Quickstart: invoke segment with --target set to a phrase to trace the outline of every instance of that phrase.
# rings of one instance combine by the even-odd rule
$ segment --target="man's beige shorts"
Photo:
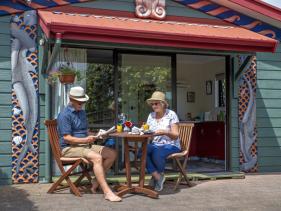
[[[102,150],[104,146],[96,145],[92,145],[91,147],[88,145],[79,145],[77,146],[73,146],[64,148],[62,151],[62,156],[65,157],[80,157],[87,158],[87,155],[91,152],[93,151],[97,153],[101,154]]]

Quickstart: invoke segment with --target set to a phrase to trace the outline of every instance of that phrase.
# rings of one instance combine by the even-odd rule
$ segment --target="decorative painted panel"
[[[86,2],[90,0],[33,0],[29,3],[24,1],[19,1],[21,0],[15,1],[17,2],[10,0],[1,0],[0,3],[0,15],[2,15],[13,14],[22,12],[35,9],[40,9],[44,8],[60,6],[75,3]]]
[[[161,20],[165,18],[166,17],[165,0],[136,0],[136,7],[135,12],[137,17],[142,18],[149,18]]]
[[[281,30],[268,24],[240,13],[225,7],[217,4],[210,1],[202,0],[173,0],[175,1],[186,6],[200,11],[223,20],[234,24],[250,30],[260,34],[263,35],[276,39],[281,40]]]
[[[39,151],[39,147],[38,128],[39,124],[38,119],[39,100],[38,79],[38,53],[36,40],[37,36],[37,16],[36,11],[32,10],[20,14],[12,15],[11,21],[12,55],[11,54],[12,66],[12,145],[12,179],[13,183],[27,183],[38,182],[39,162],[38,163]]]
[[[247,70],[243,73],[239,80],[239,126],[240,148],[240,170],[246,172],[257,172],[258,168],[258,164],[257,161],[258,157],[257,148],[257,141],[256,118],[256,81],[257,81],[256,77],[257,73],[256,62],[256,58],[254,57],[251,62],[251,64]],[[242,64],[244,58],[240,56],[239,58]]]

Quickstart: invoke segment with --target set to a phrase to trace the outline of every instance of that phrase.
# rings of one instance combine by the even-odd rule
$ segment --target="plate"
[[[142,132],[145,134],[151,134],[155,133],[151,130],[147,130]]]

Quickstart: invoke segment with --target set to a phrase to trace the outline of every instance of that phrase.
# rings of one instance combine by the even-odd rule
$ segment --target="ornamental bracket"
[[[165,0],[136,0],[136,7],[135,12],[137,17],[142,18],[148,18],[160,20],[163,20],[166,16]]]

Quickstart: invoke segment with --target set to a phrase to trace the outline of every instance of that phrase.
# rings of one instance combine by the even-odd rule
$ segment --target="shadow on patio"
[[[33,202],[29,199],[29,194],[27,191],[20,188],[20,185],[0,185],[0,210],[18,210],[16,211],[25,210],[31,210],[35,211],[39,209],[35,206]],[[1,177],[3,177],[5,173],[4,174],[0,167],[0,173]]]

